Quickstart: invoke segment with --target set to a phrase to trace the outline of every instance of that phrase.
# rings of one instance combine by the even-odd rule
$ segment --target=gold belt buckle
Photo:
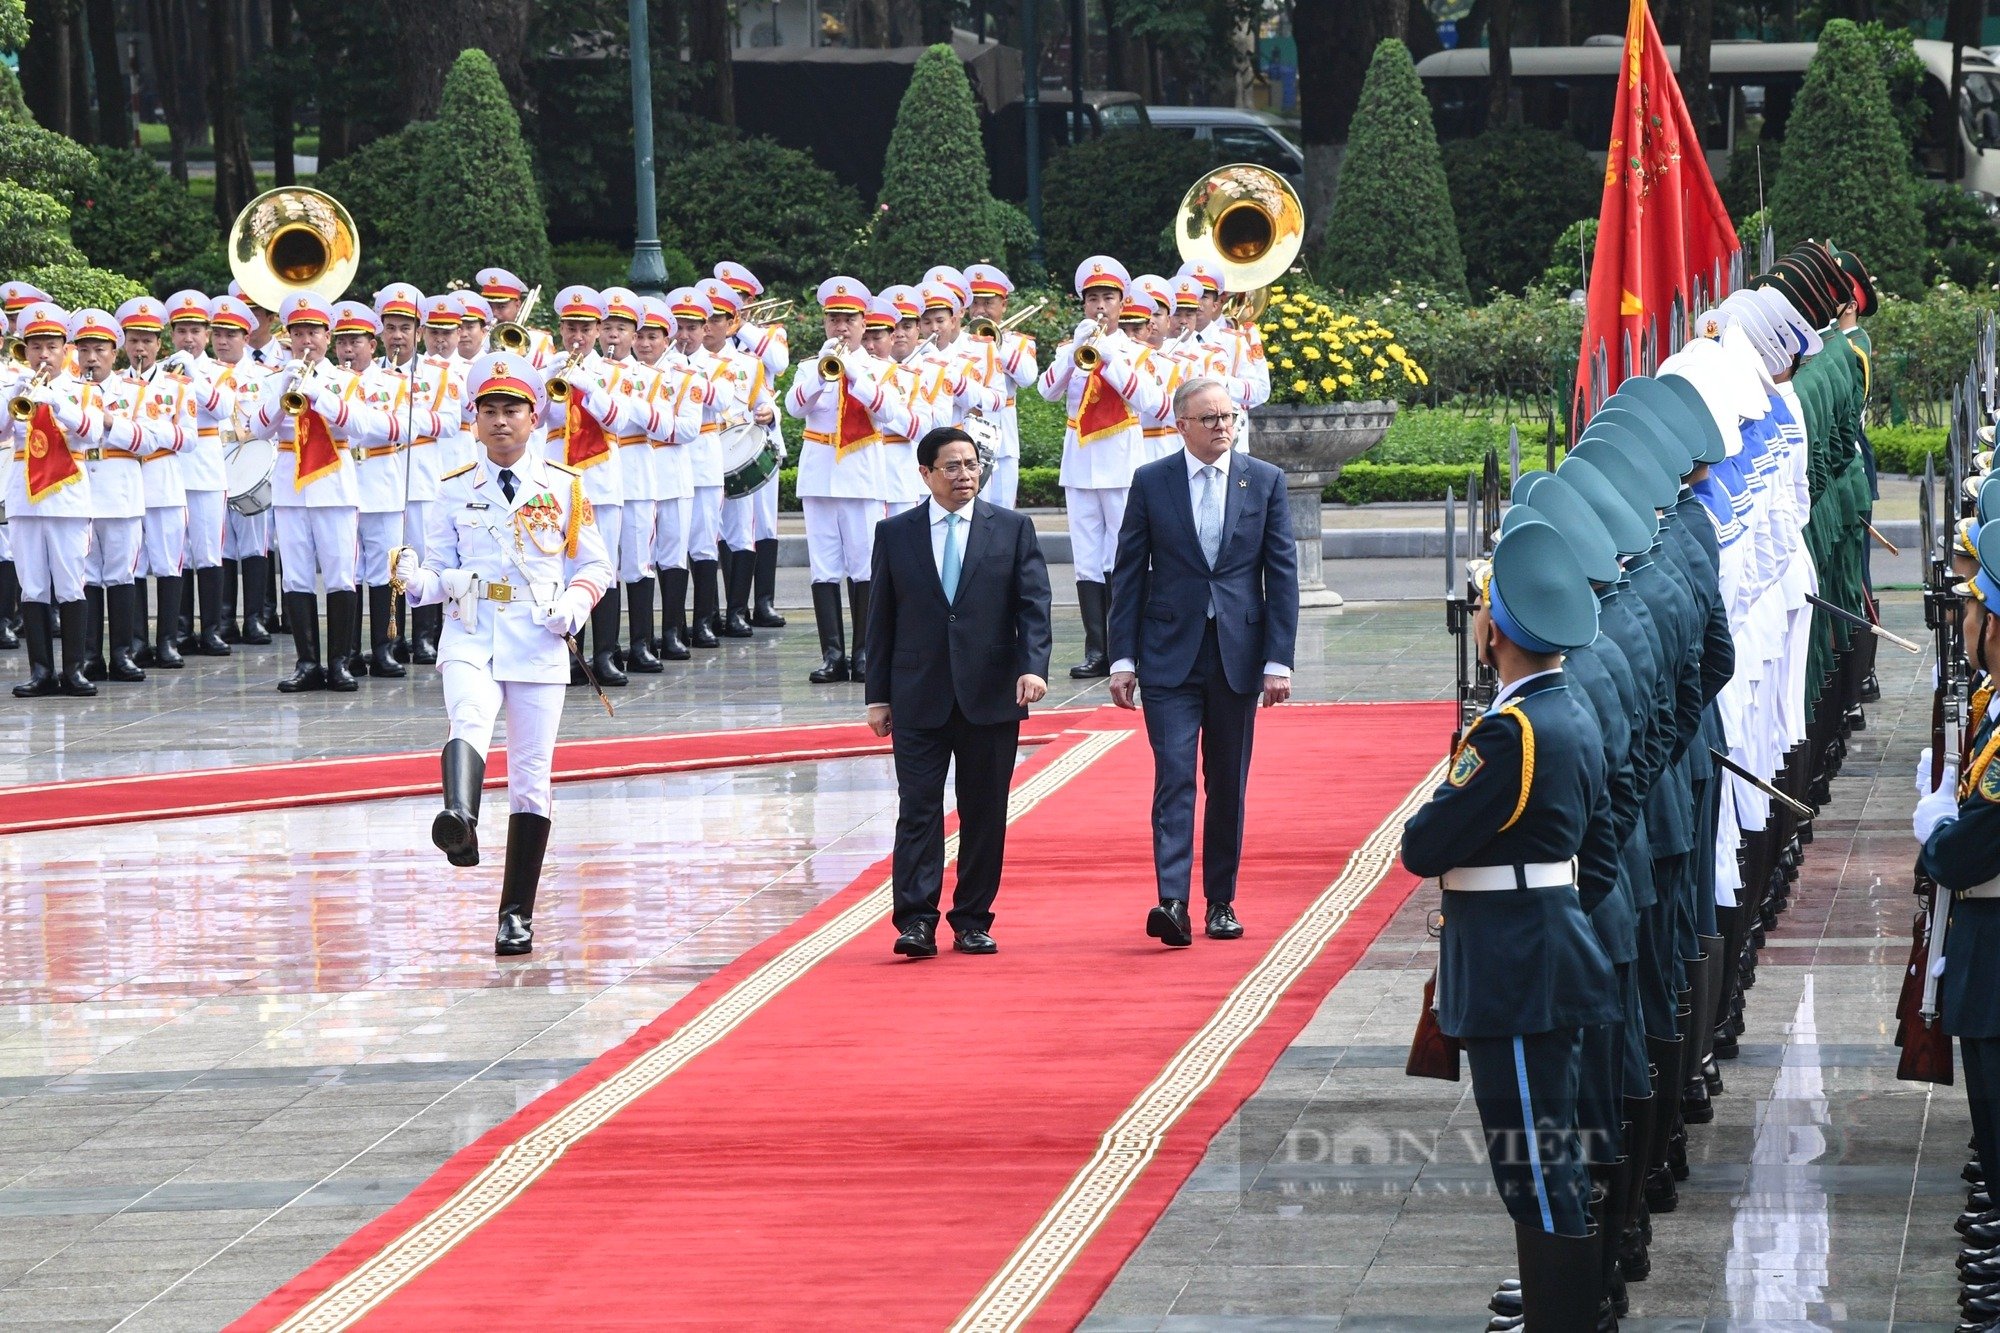
[[[89,462],[104,461],[104,450],[100,447],[92,447],[85,450],[84,456],[85,460]]]
[[[514,598],[514,588],[510,583],[502,582],[488,582],[485,586],[486,599],[498,603],[510,603]]]

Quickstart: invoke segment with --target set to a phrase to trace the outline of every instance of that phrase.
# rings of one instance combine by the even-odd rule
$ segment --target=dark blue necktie
[[[507,501],[511,503],[515,495],[517,479],[510,469],[502,469],[497,476]]]

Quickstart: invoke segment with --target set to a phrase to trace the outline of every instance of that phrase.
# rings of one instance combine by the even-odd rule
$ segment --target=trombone
[[[788,298],[768,297],[752,303],[739,314],[739,320],[744,323],[769,324],[781,322],[789,315],[795,304],[793,300]]]
[[[983,316],[973,318],[966,326],[968,332],[974,337],[998,341],[1001,335],[1013,331],[1047,307],[1050,301],[1044,299],[997,322]]]
[[[515,320],[502,322],[495,325],[490,336],[494,346],[515,355],[525,355],[532,340],[528,322],[541,293],[541,284],[537,285],[526,294]]]

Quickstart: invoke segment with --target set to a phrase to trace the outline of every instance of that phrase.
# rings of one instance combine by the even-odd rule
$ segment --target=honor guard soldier
[[[746,638],[753,636],[750,603],[756,575],[757,545],[764,531],[775,544],[775,507],[767,520],[762,515],[765,492],[775,497],[778,480],[777,469],[754,492],[732,498],[725,495],[730,459],[720,458],[725,488],[719,516],[721,574],[724,587],[724,614],[716,633],[721,637]],[[709,279],[697,287],[711,304],[710,334],[721,332],[713,353],[726,371],[737,401],[736,415],[729,425],[753,424],[766,444],[774,444],[782,463],[783,451],[772,379],[764,360],[738,346],[742,293],[722,279]]]
[[[862,347],[867,354],[885,364],[884,382],[909,405],[911,438],[885,429],[883,433],[883,458],[890,460],[907,458],[911,467],[915,468],[915,441],[930,430],[928,387],[935,377],[935,369],[914,353],[919,336],[899,336],[897,327],[905,321],[892,293],[910,293],[908,309],[916,310],[915,288],[890,287],[882,295],[872,298],[865,316]]]
[[[496,321],[490,303],[482,296],[473,292],[459,292],[458,297],[461,309],[461,319],[454,359],[463,368],[486,351],[489,331]]]
[[[139,458],[173,442],[170,433],[163,444],[154,420],[145,417],[138,383],[112,370],[124,336],[114,318],[94,309],[71,316],[70,345],[81,378],[94,386],[107,413],[135,424],[129,441],[113,437],[85,452],[85,470],[89,474],[92,512],[90,549],[85,561],[86,635],[88,646],[84,673],[93,680],[144,681],[144,672],[134,660],[133,650],[140,624],[135,577],[142,556],[146,489]],[[110,648],[105,647],[108,620]]]
[[[1494,1181],[1513,1220],[1527,1328],[1591,1331],[1609,1311],[1576,1102],[1582,1031],[1621,1019],[1612,970],[1588,918],[1597,904],[1579,890],[1578,865],[1615,862],[1601,733],[1586,704],[1572,694],[1562,655],[1592,642],[1597,632],[1597,601],[1572,550],[1551,524],[1529,521],[1502,535],[1489,566],[1474,572],[1483,587],[1471,628],[1479,658],[1498,672],[1500,691],[1452,756],[1445,780],[1403,831],[1402,860],[1412,874],[1441,879],[1443,910],[1435,1000],[1437,1025],[1465,1048]]]
[[[422,303],[422,336],[425,356],[448,362],[454,359],[458,350],[459,334],[463,319],[463,305],[458,293],[445,293],[426,298]]]
[[[779,553],[778,524],[779,475],[787,458],[787,446],[774,419],[769,435],[777,451],[777,465],[768,481],[754,493],[751,534],[754,544],[753,586],[754,600],[749,621],[754,628],[783,628],[786,622],[775,606],[776,580]],[[733,341],[742,350],[758,358],[764,366],[767,383],[774,387],[790,365],[788,334],[781,317],[762,324],[748,318],[764,290],[762,283],[744,266],[728,261],[717,263],[714,274],[741,293],[742,307]]]
[[[253,325],[246,344],[246,354],[253,363],[266,368],[279,368],[287,360],[287,349],[277,338],[280,322],[279,312],[268,310],[251,299],[239,281],[232,280],[226,293],[229,297],[240,302],[251,312]]]
[[[1078,265],[1074,285],[1086,315],[1070,339],[1061,344],[1037,384],[1043,399],[1068,405],[1060,481],[1065,491],[1080,611],[1086,640],[1085,660],[1070,669],[1072,678],[1108,677],[1109,582],[1132,474],[1140,463],[1148,461],[1141,418],[1157,417],[1164,409],[1156,381],[1135,369],[1139,347],[1117,327],[1130,279],[1123,266],[1108,256],[1092,256]]]
[[[21,628],[20,587],[14,563],[11,531],[0,531],[0,649],[10,650],[19,647]],[[19,388],[32,377],[24,358],[19,363],[10,358],[0,362],[0,399],[12,400]],[[4,496],[13,466],[8,436],[12,434],[10,419],[0,418],[0,496]],[[15,320],[0,309],[0,332],[11,338]]]
[[[29,652],[30,676],[13,690],[15,697],[92,696],[98,689],[85,675],[86,637],[85,571],[93,509],[86,453],[116,441],[129,448],[137,443],[137,428],[128,420],[111,416],[95,382],[64,372],[71,328],[100,323],[110,338],[115,327],[103,312],[81,312],[75,321],[52,303],[38,302],[21,309],[14,321],[15,335],[25,340],[28,376],[13,387],[13,400],[25,398],[31,414],[23,421],[11,413],[5,422],[12,439],[5,500],[23,598],[23,630]],[[62,671],[57,674],[53,647],[59,632],[62,649]]]
[[[708,392],[707,383],[675,345],[676,320],[668,297],[641,297],[642,322],[634,344],[636,360],[658,372],[659,391],[653,404],[664,424],[670,416],[673,428],[654,435],[651,461],[656,497],[652,559],[660,592],[660,636],[653,641],[654,654],[663,660],[683,661],[690,657],[686,606],[689,583],[688,533],[693,501],[692,447],[699,439]]]
[[[183,586],[177,624],[180,652],[202,656],[228,656],[230,649],[220,633],[228,618],[223,603],[223,541],[227,515],[223,428],[233,421],[237,408],[236,395],[224,366],[209,356],[210,306],[203,293],[190,289],[174,293],[166,302],[173,349],[165,368],[187,377],[196,438],[178,459],[186,501],[185,567],[193,576]],[[199,633],[195,608],[199,602]]]
[[[574,639],[613,577],[611,560],[578,471],[541,456],[536,444],[540,383],[523,356],[491,351],[470,364],[466,383],[483,458],[442,478],[422,561],[407,547],[396,554],[395,575],[412,605],[444,605],[448,612],[438,662],[451,729],[441,757],[444,808],[433,821],[432,838],[454,866],[477,866],[481,790],[497,715],[506,710],[509,818],[495,954],[522,955],[533,948],[533,910],[551,825],[551,769]]]
[[[765,287],[746,266],[730,261],[721,261],[714,266],[713,277],[729,285],[737,295],[736,305],[740,318],[731,340],[738,349],[759,359],[772,383],[784,374],[790,363],[787,331],[780,318],[760,325],[748,317],[764,295]]]
[[[1160,413],[1141,421],[1147,456],[1145,461],[1168,456],[1181,449],[1178,431],[1172,421],[1170,404],[1174,392],[1186,377],[1187,363],[1168,354],[1164,349],[1172,310],[1172,292],[1166,280],[1154,274],[1135,278],[1121,313],[1121,325],[1140,347],[1134,366],[1157,382],[1163,406]]]
[[[964,431],[973,438],[984,466],[1000,445],[1000,427],[994,418],[1005,399],[1003,391],[989,382],[1001,380],[990,340],[971,338],[963,332],[963,316],[970,297],[965,278],[955,268],[935,267],[919,290],[923,310],[922,324],[930,349],[925,359],[934,368],[926,406],[927,430],[947,425]],[[929,491],[917,472],[913,449],[906,463],[892,454],[884,454],[893,464],[892,481],[900,484],[902,493],[889,495],[891,515],[929,501]]]
[[[861,350],[870,291],[851,276],[834,276],[815,290],[827,339],[813,364],[802,366],[785,398],[785,410],[805,423],[796,485],[805,518],[816,625],[823,662],[808,675],[813,684],[866,679],[864,640],[875,524],[881,519],[887,484],[880,445],[886,432],[911,437],[909,406],[888,382],[889,367]],[[847,655],[840,580],[848,579],[856,632],[854,656]]]
[[[295,671],[276,688],[285,693],[327,690],[347,693],[359,688],[349,665],[360,639],[360,598],[357,589],[360,489],[352,450],[387,444],[392,434],[387,413],[363,399],[359,377],[325,359],[333,337],[334,315],[329,305],[315,294],[296,294],[285,299],[280,312],[293,356],[280,373],[267,377],[252,429],[255,436],[277,440],[278,458],[272,480],[276,541],[282,569],[284,608],[297,651]],[[322,583],[327,591],[325,655],[322,659],[317,589]]]
[[[263,509],[245,512],[251,505],[227,496],[222,536],[222,638],[225,643],[269,644],[272,637],[266,623],[267,598],[271,584],[270,554],[273,548],[273,516],[267,500]],[[217,383],[234,398],[230,420],[217,426],[224,448],[225,489],[228,484],[228,461],[235,442],[251,437],[251,418],[260,406],[263,381],[271,372],[250,357],[248,340],[256,324],[250,307],[238,297],[223,295],[209,301],[210,339],[218,368]],[[239,630],[237,619],[239,575],[241,587],[242,622]]]
[[[141,550],[133,585],[134,626],[133,657],[137,665],[178,670],[185,664],[176,643],[187,524],[186,497],[181,468],[181,454],[195,445],[198,438],[188,378],[160,364],[167,319],[164,305],[150,297],[139,297],[127,301],[117,310],[128,367],[125,373],[138,395],[138,407],[158,442],[140,455],[143,505]],[[157,635],[149,636],[144,579],[150,575],[156,582]]]
[[[1001,507],[1014,508],[1018,493],[1020,445],[1016,392],[1031,387],[1040,373],[1034,337],[1012,330],[999,333],[992,354],[998,373],[989,378],[989,384],[1002,392],[1003,399],[995,418],[1002,432],[980,497]],[[965,270],[971,296],[971,316],[991,322],[998,328],[1004,324],[1014,284],[1002,270],[988,264],[974,264]]]
[[[509,270],[493,267],[480,270],[475,278],[479,294],[488,303],[496,323],[523,323],[527,286]],[[547,331],[537,328],[527,328],[528,352],[538,369],[559,360],[559,352],[554,340]]]

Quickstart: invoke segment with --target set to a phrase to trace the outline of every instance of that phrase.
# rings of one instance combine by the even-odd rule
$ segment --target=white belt
[[[1577,861],[1573,858],[1567,862],[1463,867],[1455,868],[1440,877],[1440,885],[1444,890],[1456,892],[1495,892],[1537,888],[1573,887],[1576,881]]]
[[[2000,875],[1994,878],[1961,891],[1958,896],[1962,898],[1977,899],[2000,898]]]

